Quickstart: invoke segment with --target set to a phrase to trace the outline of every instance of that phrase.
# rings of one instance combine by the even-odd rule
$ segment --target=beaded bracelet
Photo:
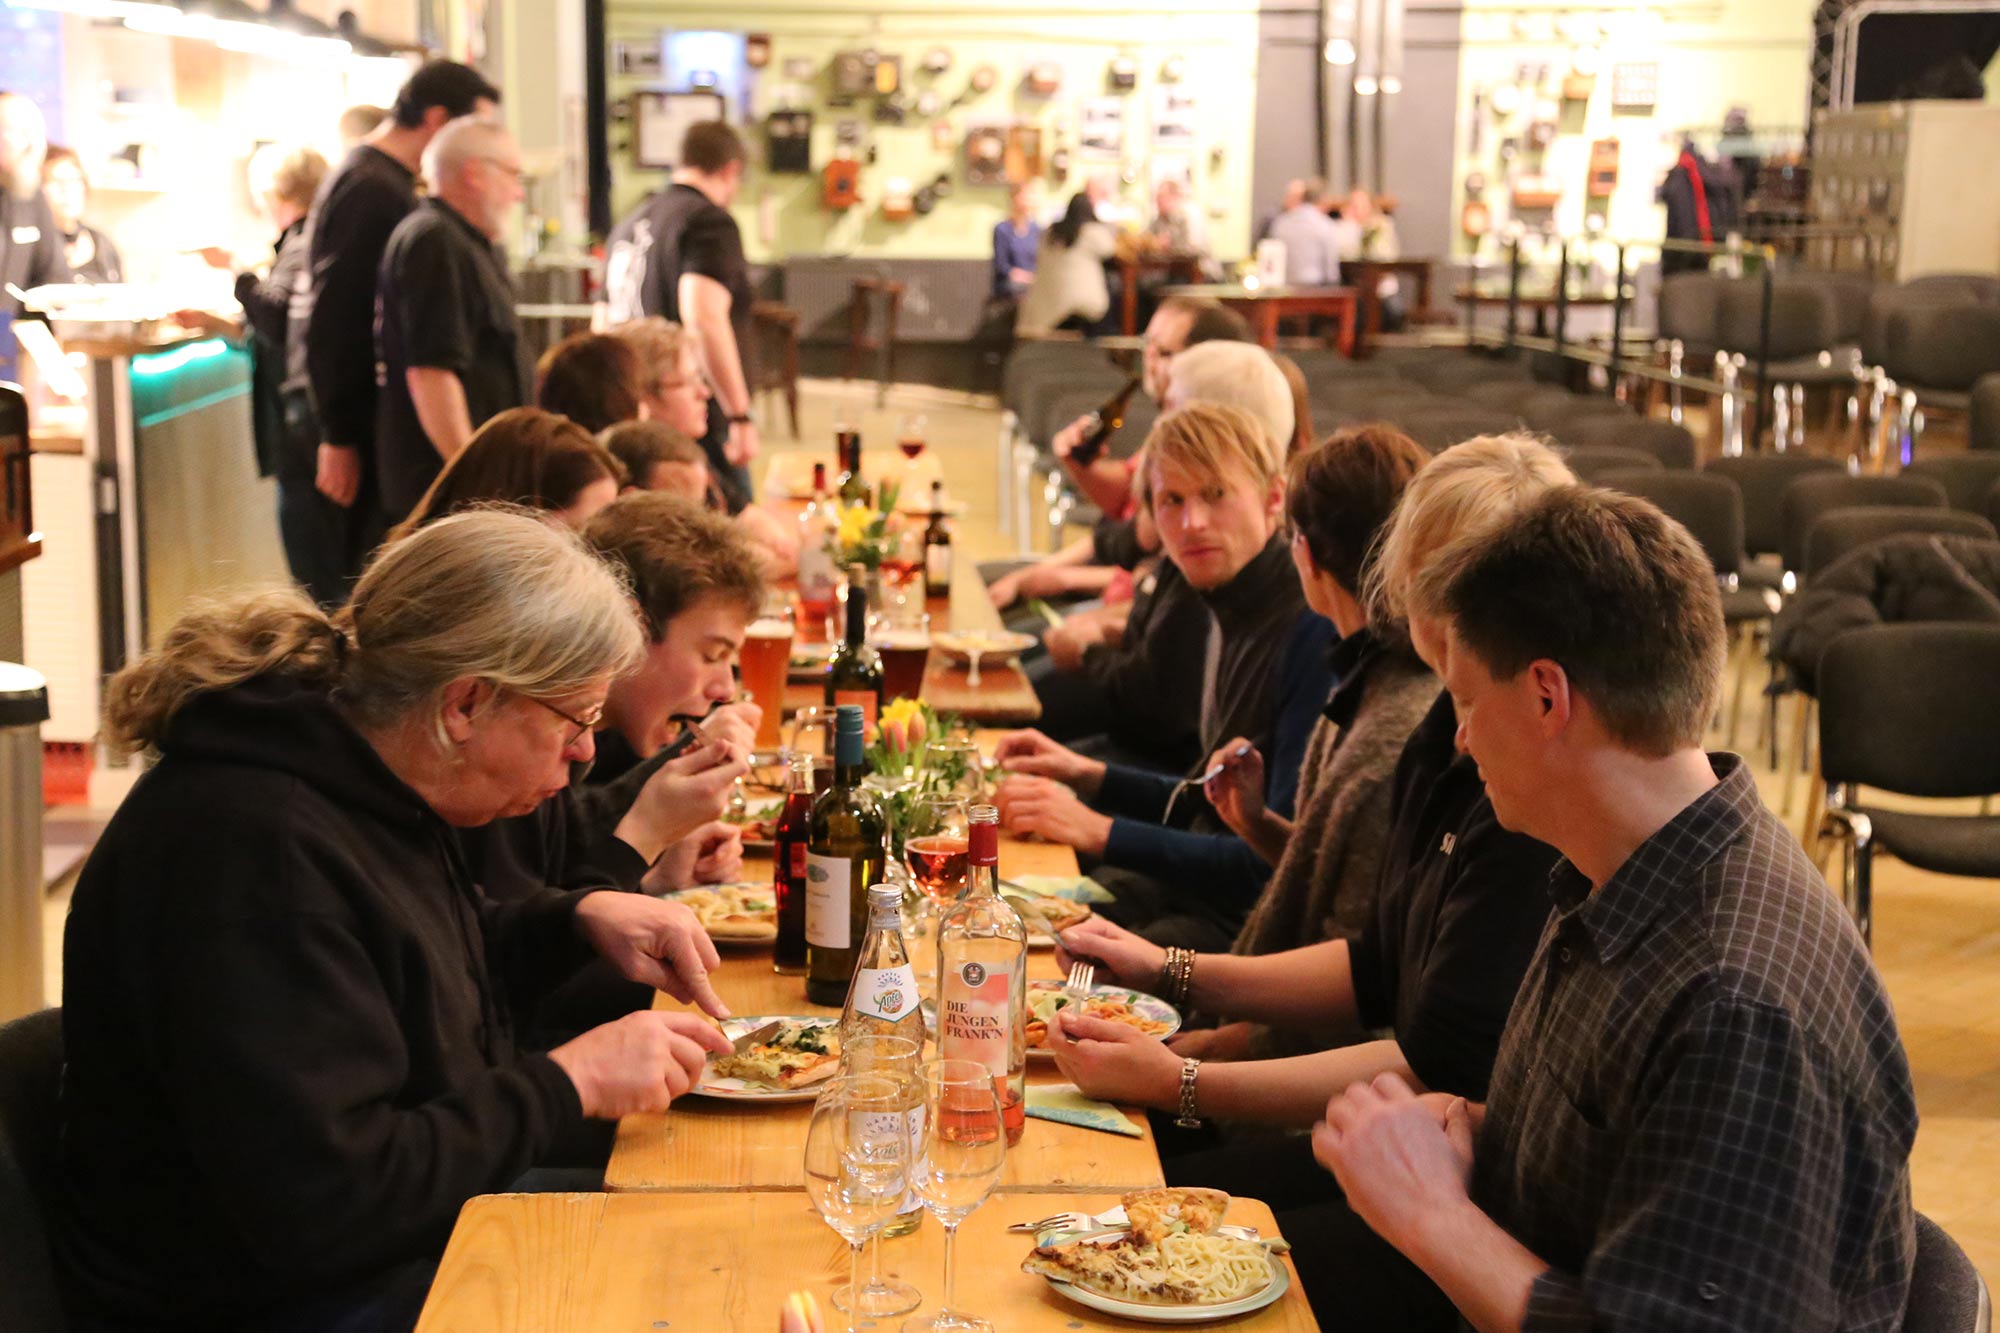
[[[1185,1009],[1189,997],[1195,954],[1194,950],[1175,946],[1168,946],[1159,981],[1162,997],[1179,1009]]]

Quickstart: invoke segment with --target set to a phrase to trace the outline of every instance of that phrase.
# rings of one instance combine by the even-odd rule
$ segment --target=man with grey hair
[[[394,519],[410,512],[442,468],[490,416],[530,401],[531,369],[523,347],[507,260],[498,244],[510,213],[523,197],[520,149],[504,127],[466,116],[446,125],[427,147],[422,160],[432,194],[391,235],[378,272],[376,330],[378,393],[375,460],[384,510]]]
[[[70,281],[71,272],[64,255],[61,235],[41,190],[42,165],[47,146],[46,125],[40,108],[25,95],[0,91],[0,281],[24,289],[45,283]],[[0,285],[0,316],[19,316],[22,305]],[[10,364],[14,341],[9,337],[0,348],[0,369]]]

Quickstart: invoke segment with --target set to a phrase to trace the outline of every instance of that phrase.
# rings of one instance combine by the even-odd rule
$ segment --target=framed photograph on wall
[[[1156,93],[1153,135],[1155,146],[1164,150],[1193,150],[1197,137],[1196,100],[1193,91],[1179,85],[1167,85],[1159,88]]]
[[[681,144],[689,127],[698,123],[725,119],[724,96],[714,92],[670,92],[646,91],[633,96],[634,158],[637,167],[670,170],[676,166]]]
[[[1084,157],[1096,159],[1119,159],[1123,156],[1125,124],[1125,102],[1119,97],[1093,97],[1082,99],[1080,106],[1081,133],[1079,146]]]

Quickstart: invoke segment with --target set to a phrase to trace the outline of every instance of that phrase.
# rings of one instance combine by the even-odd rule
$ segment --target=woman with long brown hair
[[[488,420],[438,475],[410,515],[390,533],[391,541],[406,536],[436,519],[481,503],[502,503],[541,511],[569,528],[578,529],[615,498],[626,479],[623,467],[588,431],[570,419],[542,409],[525,407],[506,410]]]

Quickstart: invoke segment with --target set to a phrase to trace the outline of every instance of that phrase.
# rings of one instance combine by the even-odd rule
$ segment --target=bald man
[[[41,172],[47,145],[45,121],[38,106],[24,95],[0,92],[0,280],[22,289],[72,279],[64,254],[61,235],[41,190]],[[17,316],[21,308],[17,299],[0,286],[0,315]],[[14,349],[11,336],[0,349],[0,363],[9,363]]]
[[[439,472],[483,423],[497,412],[530,402],[532,369],[523,346],[508,265],[499,243],[511,213],[523,197],[521,158],[512,134],[491,122],[469,117],[447,124],[426,150],[422,164],[432,194],[392,233],[378,273],[376,339],[379,383],[375,458],[385,512],[395,521],[408,514]]]

